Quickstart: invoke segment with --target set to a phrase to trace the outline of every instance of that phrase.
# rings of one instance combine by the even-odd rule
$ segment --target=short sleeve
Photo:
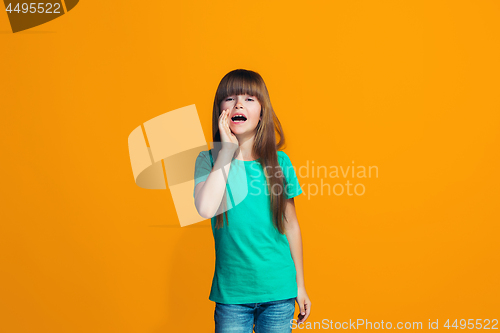
[[[299,195],[303,193],[303,192],[297,178],[296,174],[295,169],[290,159],[286,153],[282,151],[278,151],[278,154],[281,155],[281,167],[283,171],[286,180],[285,191],[285,199],[289,199]]]
[[[206,181],[206,180],[211,172],[213,167],[211,162],[211,158],[208,151],[203,151],[201,152],[200,152],[196,160],[195,165],[194,181],[193,197],[195,197],[195,190],[196,186],[198,183]]]

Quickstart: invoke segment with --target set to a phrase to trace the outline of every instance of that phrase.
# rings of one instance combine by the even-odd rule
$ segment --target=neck
[[[255,137],[255,133],[254,133],[250,136],[244,136],[236,135],[237,138],[239,143],[239,152],[236,158],[240,160],[254,160],[258,157],[253,156],[253,146]]]

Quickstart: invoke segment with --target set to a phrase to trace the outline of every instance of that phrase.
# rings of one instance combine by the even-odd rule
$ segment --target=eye
[[[252,101],[253,101],[253,98],[247,98]]]

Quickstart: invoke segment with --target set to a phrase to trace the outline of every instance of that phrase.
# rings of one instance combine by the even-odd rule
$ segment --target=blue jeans
[[[237,304],[228,304],[216,303],[214,314],[215,328],[215,333],[252,333],[255,328],[255,333],[292,333],[291,325],[295,309],[295,303],[296,297],[288,299],[259,303]]]

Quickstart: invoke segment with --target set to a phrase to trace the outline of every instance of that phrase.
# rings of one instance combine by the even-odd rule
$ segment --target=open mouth
[[[230,119],[235,123],[242,123],[246,121],[248,119],[245,116],[241,115],[236,115]]]

